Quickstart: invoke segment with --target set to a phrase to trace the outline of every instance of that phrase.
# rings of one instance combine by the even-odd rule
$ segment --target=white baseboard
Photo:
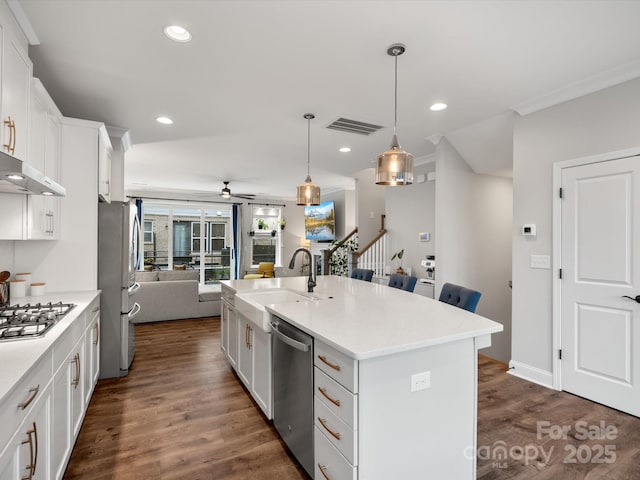
[[[509,363],[509,368],[508,373],[515,376],[542,386],[553,389],[553,377],[552,373],[526,364],[511,360]]]

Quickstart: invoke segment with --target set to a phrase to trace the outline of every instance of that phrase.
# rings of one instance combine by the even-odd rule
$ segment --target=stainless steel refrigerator
[[[141,250],[141,230],[135,206],[128,202],[99,203],[98,286],[101,291],[100,334],[100,379],[126,376],[133,360],[135,349],[135,332],[132,320],[140,310],[140,305],[135,302],[135,294],[139,286],[135,281],[135,271],[140,262]]]

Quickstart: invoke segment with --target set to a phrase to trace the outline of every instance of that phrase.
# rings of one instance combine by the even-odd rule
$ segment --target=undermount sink
[[[266,310],[265,305],[310,301],[314,300],[305,294],[285,289],[274,289],[240,293],[235,296],[235,310],[266,332],[271,332],[270,319],[270,313]]]

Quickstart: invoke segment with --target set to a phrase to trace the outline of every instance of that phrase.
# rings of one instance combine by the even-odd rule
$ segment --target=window
[[[272,207],[253,207],[252,211],[251,242],[251,263],[253,267],[257,267],[260,262],[271,262],[279,266],[281,265],[281,234],[280,223],[282,211],[280,207]]]
[[[153,244],[154,238],[154,222],[152,221],[146,220],[144,221],[144,225],[143,236],[144,244]]]
[[[144,247],[145,268],[159,270],[182,268],[200,270],[200,280],[206,283],[216,283],[224,279],[230,279],[232,274],[231,262],[232,254],[230,246],[232,244],[231,209],[226,205],[204,206],[185,205],[178,202],[165,202],[146,200],[143,205],[145,249]]]

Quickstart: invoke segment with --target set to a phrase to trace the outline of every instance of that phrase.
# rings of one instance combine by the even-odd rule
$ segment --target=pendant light
[[[389,149],[378,156],[377,159],[376,184],[383,185],[408,185],[413,183],[413,155],[401,149],[397,137],[397,64],[398,56],[403,54],[407,48],[402,44],[393,44],[387,50],[387,54],[395,58],[395,66],[394,129],[391,145]]]
[[[320,189],[318,185],[313,184],[310,175],[310,120],[316,117],[312,114],[308,113],[303,116],[308,122],[308,132],[307,175],[305,182],[297,186],[297,205],[315,206],[320,204]]]

